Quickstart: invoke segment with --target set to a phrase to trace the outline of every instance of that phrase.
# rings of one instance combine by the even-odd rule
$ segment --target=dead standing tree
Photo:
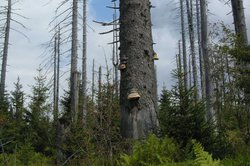
[[[99,34],[103,35],[107,34],[112,33],[113,37],[113,41],[107,44],[112,44],[112,59],[114,76],[113,80],[114,90],[114,95],[116,99],[118,99],[119,93],[119,82],[118,78],[119,62],[119,25],[119,20],[117,17],[117,9],[118,11],[119,7],[117,7],[117,0],[112,0],[113,6],[107,6],[107,8],[113,9],[113,18],[112,22],[107,22],[109,23],[104,22],[94,21],[93,22],[100,24],[103,26],[112,26],[113,29],[109,31],[100,33]]]
[[[2,65],[1,74],[0,91],[0,100],[2,100],[4,96],[5,90],[6,74],[7,64],[7,60],[9,44],[10,27],[11,19],[12,1],[10,0],[8,0],[7,13],[6,23],[5,32],[4,42],[3,51]]]
[[[69,43],[70,40],[71,44],[70,49],[66,50],[63,49],[61,55],[65,54],[70,52],[70,56],[71,60],[70,65],[71,65],[70,72],[70,96],[71,102],[70,100],[71,114],[71,119],[73,123],[77,122],[78,117],[79,95],[79,78],[80,74],[79,74],[77,66],[78,66],[78,13],[78,4],[79,0],[63,0],[56,9],[56,15],[52,21],[51,20],[50,24],[55,23],[56,24],[52,27],[52,31],[53,30],[57,29],[60,25],[61,42],[60,40],[61,45],[64,45]],[[70,3],[69,7],[65,6]],[[68,48],[68,46],[67,46],[63,48]],[[83,20],[84,22],[84,17]]]
[[[61,55],[60,50],[60,37],[61,39],[60,32],[60,26],[58,29],[57,44],[57,66],[56,77],[57,75],[56,80],[56,95],[55,100],[56,110],[55,114],[56,116],[55,120],[57,120],[59,112],[59,92],[60,76],[60,53]]]
[[[186,0],[187,15],[188,19],[188,24],[189,36],[191,51],[191,65],[190,67],[192,66],[193,85],[194,89],[194,98],[195,104],[198,101],[199,97],[198,85],[197,70],[196,58],[195,47],[195,40],[194,31],[193,10],[193,6],[192,1]],[[191,83],[190,86],[191,88]],[[190,69],[191,72],[191,68]]]
[[[53,79],[53,112],[54,122],[56,122],[58,117],[58,108],[56,102],[57,104],[57,89],[56,91],[57,87],[57,55],[58,41],[57,34],[54,40],[54,62],[53,66],[54,70]]]
[[[124,66],[121,70],[120,96],[121,116],[121,128],[122,136],[137,139],[146,137],[150,132],[154,132],[158,126],[158,121],[156,111],[155,95],[153,93],[155,87],[154,72],[154,61],[153,56],[154,56],[151,26],[150,12],[151,4],[148,0],[121,0],[120,3],[120,63]]]
[[[239,66],[241,77],[241,85],[243,89],[244,93],[244,96],[245,108],[248,114],[247,121],[247,131],[249,135],[250,131],[249,123],[250,117],[250,90],[249,86],[250,80],[250,74],[249,76],[250,66],[249,55],[246,53],[250,48],[248,45],[247,27],[246,26],[244,9],[243,0],[231,0],[234,21],[235,31],[236,33],[238,38],[238,42],[236,46],[237,47],[241,50],[245,50],[245,52],[243,51],[243,55],[240,51],[236,54],[240,55],[236,55],[239,62]]]
[[[7,6],[0,6],[4,8],[4,9],[0,11],[1,12],[0,14],[7,15],[2,18],[1,17],[0,21],[5,20],[6,20],[6,23],[2,26],[1,24],[0,27],[2,29],[4,29],[4,33],[0,32],[0,38],[4,37],[3,46],[3,50],[0,51],[1,54],[2,52],[2,62],[1,73],[0,92],[0,98],[3,97],[4,97],[5,89],[6,76],[7,68],[7,63],[9,47],[10,31],[14,31],[22,35],[27,38],[27,36],[23,33],[20,31],[16,29],[11,27],[11,23],[17,24],[18,25],[25,29],[27,29],[23,24],[11,16],[15,15],[19,18],[27,19],[27,18],[17,13],[13,12],[13,5],[16,4],[11,1],[13,0],[7,0]],[[16,2],[18,2],[17,0]]]
[[[180,0],[180,4],[181,20],[181,27],[182,43],[182,49],[183,61],[184,83],[185,92],[187,92],[188,88],[188,79],[187,64],[187,60],[186,45],[186,37],[185,26],[184,11],[184,0]]]
[[[118,45],[119,45],[118,32],[116,29],[118,29],[118,23],[119,25],[117,18],[117,7],[116,0],[113,0],[113,7],[114,11],[113,18],[113,46],[112,44],[113,50],[113,54],[112,58],[114,69],[114,75],[115,75],[114,79],[115,91],[115,96],[117,100],[118,98],[119,91],[118,82],[118,65],[119,61],[118,52],[119,54]]]
[[[203,100],[205,98],[205,94],[204,77],[204,66],[202,54],[201,43],[201,32],[200,25],[201,27],[200,23],[201,25],[200,16],[200,5],[199,0],[196,0],[196,16],[197,32],[198,47],[199,63],[200,76],[201,96]]]
[[[78,116],[78,110],[79,92],[78,94],[79,88],[79,84],[78,86],[79,80],[79,73],[77,69],[77,60],[78,56],[77,51],[77,41],[78,33],[77,35],[78,28],[77,30],[78,24],[78,0],[73,0],[72,15],[72,29],[71,48],[71,68],[70,81],[70,85],[71,105],[72,120],[75,124],[77,122]]]
[[[81,108],[82,114],[82,120],[85,124],[86,121],[87,109],[87,97],[86,93],[87,79],[86,65],[87,51],[87,7],[87,0],[83,0],[83,39],[82,46],[83,44],[82,53],[82,104]]]
[[[200,0],[201,21],[201,41],[202,53],[204,64],[204,77],[205,83],[204,81],[205,87],[205,93],[206,111],[206,119],[208,120],[212,120],[215,124],[216,122],[215,113],[213,107],[212,98],[213,94],[212,93],[213,89],[212,88],[212,84],[210,64],[208,48],[208,29],[207,6],[207,1],[205,0]]]
[[[231,0],[233,14],[235,29],[236,34],[241,38],[239,39],[243,42],[241,43],[246,46],[248,43],[247,29],[246,26],[244,10],[243,0]]]

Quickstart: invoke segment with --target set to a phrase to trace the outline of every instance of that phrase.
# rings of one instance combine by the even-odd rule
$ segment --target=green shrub
[[[35,152],[33,147],[29,144],[26,144],[19,148],[16,153],[10,154],[0,154],[0,165],[4,163],[8,165],[25,166],[42,166],[53,165],[51,159],[47,157],[40,153]]]
[[[245,153],[247,154],[238,154],[236,157],[232,158],[227,158],[222,161],[223,165],[228,166],[250,166],[250,157],[249,153]]]
[[[156,165],[164,165],[172,163],[177,159],[179,150],[178,146],[174,143],[172,139],[165,137],[167,138],[160,139],[158,138],[154,135],[150,135],[147,140],[144,141],[146,142],[136,142],[134,146],[133,147],[132,154],[130,155],[126,154],[122,154],[118,163],[122,165],[123,166],[137,166]]]
[[[212,157],[212,155],[205,151],[204,150],[204,149],[201,144],[195,141],[193,141],[194,146],[193,147],[194,153],[196,157],[194,163],[196,164],[194,165],[201,166],[220,166],[221,164],[219,160],[214,160]]]

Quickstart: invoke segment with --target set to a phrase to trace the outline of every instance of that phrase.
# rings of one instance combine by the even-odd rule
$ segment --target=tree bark
[[[54,122],[56,122],[57,118],[57,111],[56,100],[57,96],[56,98],[57,94],[57,36],[55,36],[54,43],[54,73],[53,78],[54,76],[53,81],[53,107],[54,105],[53,112]]]
[[[100,127],[103,127],[103,118],[102,103],[102,98],[103,100],[102,95],[102,90],[103,92],[102,87],[102,69],[100,65],[98,73],[98,97],[97,104],[99,116],[100,123]]]
[[[179,53],[176,56],[177,72],[178,79],[178,83],[180,98],[180,102],[182,106],[183,100],[183,71],[182,66],[181,51],[181,43],[179,42],[181,42],[179,39],[178,45],[178,49]]]
[[[87,28],[86,30],[87,24],[87,19],[86,21],[87,15],[87,10],[86,6],[87,0],[83,0],[83,44],[82,61],[82,101],[82,119],[85,124],[87,112],[87,99],[86,94],[87,76],[86,67],[87,49]]]
[[[244,49],[249,49],[248,42],[247,30],[246,26],[244,10],[243,0],[231,0],[233,14],[235,29],[235,31],[239,40],[236,47],[238,47]],[[250,133],[249,122],[250,118],[250,91],[248,87],[249,86],[249,82],[250,76],[249,77],[250,65],[249,60],[243,59],[241,57],[239,58],[240,66],[239,66],[241,73],[242,77],[244,77],[243,89],[244,93],[244,97],[245,109],[247,113],[247,132]]]
[[[7,64],[8,51],[9,45],[10,26],[11,20],[12,3],[12,1],[10,0],[8,0],[7,15],[6,25],[5,32],[4,45],[3,50],[2,65],[1,76],[0,93],[0,99],[3,100],[5,91],[6,74]]]
[[[194,95],[194,101],[197,102],[199,97],[198,87],[197,82],[198,82],[197,75],[197,68],[196,61],[195,44],[194,32],[193,17],[193,7],[192,3],[189,3],[189,0],[186,0],[187,13],[188,17],[188,23],[189,35],[191,51],[191,57],[192,71],[193,79]],[[191,0],[190,2],[192,2]]]
[[[239,35],[240,39],[242,42],[242,44],[247,45],[248,43],[247,31],[245,19],[244,8],[243,4],[243,0],[231,0],[233,14],[235,29],[237,35]]]
[[[58,39],[57,44],[57,76],[56,91],[56,95],[57,93],[56,98],[56,112],[57,110],[56,114],[56,118],[58,119],[59,105],[59,91],[60,75],[60,43],[61,45],[60,41],[61,35],[60,37],[61,33],[60,35],[61,31],[60,33],[60,26],[58,29],[58,36],[57,41]]]
[[[144,138],[151,132],[154,132],[158,126],[158,121],[156,111],[155,94],[154,96],[153,91],[155,84],[154,76],[153,45],[151,27],[150,4],[149,0],[121,0],[120,3],[120,59],[123,64],[126,60],[126,69],[121,70],[120,99],[121,113],[121,132],[123,137],[139,139]],[[140,96],[140,98],[135,100],[128,100],[128,96],[131,92],[132,89],[136,89]]]
[[[185,26],[184,13],[184,9],[183,4],[184,0],[180,0],[181,17],[181,26],[182,42],[182,48],[183,60],[183,64],[184,80],[184,84],[185,92],[187,92],[188,88],[188,78],[187,63],[186,45],[186,39]]]
[[[77,48],[77,37],[78,37],[77,33],[77,29],[78,19],[77,20],[78,12],[78,0],[73,0],[72,17],[72,37],[71,56],[71,95],[71,104],[72,120],[75,124],[77,122],[78,106],[78,95],[79,97],[78,90],[78,76],[79,74],[77,70]]]
[[[199,0],[196,0],[196,12],[197,30],[198,46],[199,63],[200,77],[201,93],[202,99],[206,98],[205,97],[205,93],[204,78],[204,66],[203,68],[204,64],[202,55],[201,40],[201,34],[200,23],[201,25],[200,18],[200,9]]]
[[[209,55],[208,52],[208,32],[207,27],[208,29],[207,18],[207,1],[205,0],[200,0],[201,18],[201,42],[203,59],[204,63],[205,87],[206,111],[206,119],[209,120],[213,120],[215,123],[216,117],[215,119],[215,114],[212,103],[212,81],[210,69]]]
[[[115,94],[115,98],[118,99],[119,88],[118,85],[118,65],[119,61],[118,56],[118,34],[117,30],[116,30],[118,26],[117,25],[117,9],[116,0],[113,1],[114,7],[113,5],[114,9],[113,22],[114,22],[113,29],[113,55],[112,59],[113,59],[114,72],[115,78],[114,77]]]
[[[101,104],[102,100],[101,101],[102,97],[101,99],[102,93],[102,69],[100,65],[98,73],[98,108],[100,112],[101,108]]]

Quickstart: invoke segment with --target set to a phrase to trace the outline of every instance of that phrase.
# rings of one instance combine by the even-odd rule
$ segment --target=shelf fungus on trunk
[[[153,56],[153,60],[159,60],[159,58],[156,52],[154,52]]]
[[[128,95],[128,100],[139,100],[140,98],[140,96],[137,90],[136,89],[132,89]]]
[[[128,59],[126,56],[122,56],[122,60],[121,58],[120,63],[118,67],[119,70],[123,70],[126,69],[127,65],[126,66],[127,62],[127,58]]]
[[[123,70],[126,69],[126,64],[124,63],[120,63],[122,64],[119,64],[118,68],[119,70]]]

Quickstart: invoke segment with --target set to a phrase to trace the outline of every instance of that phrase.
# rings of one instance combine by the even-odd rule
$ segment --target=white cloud
[[[45,6],[45,2],[42,0],[27,0],[20,2],[18,8],[22,9],[17,12],[29,18],[28,20],[21,20],[31,31],[22,31],[30,38],[30,42],[19,34],[12,31],[10,37],[11,37],[10,41],[11,43],[8,62],[7,85],[8,90],[13,90],[13,82],[15,82],[18,75],[19,75],[27,93],[30,93],[30,87],[26,86],[34,84],[33,77],[37,74],[36,69],[43,59],[41,56],[43,49],[40,45],[49,40],[51,36],[49,33],[48,25],[54,15],[54,11],[59,1],[60,0],[54,0]],[[155,50],[158,54],[160,58],[156,63],[158,70],[158,85],[161,87],[165,81],[165,85],[169,87],[174,83],[170,73],[175,66],[175,55],[177,51],[177,43],[180,38],[180,26],[178,25],[179,19],[176,13],[178,11],[173,11],[172,7],[178,6],[178,3],[172,4],[165,0],[153,0],[151,3],[157,7],[152,10],[153,34],[154,42],[158,44],[155,45]],[[108,29],[92,22],[96,17],[98,11],[96,11],[94,5],[88,8],[89,13],[88,24],[91,28],[88,28],[88,55],[87,59],[88,79],[90,83],[91,76],[92,60],[96,59],[96,70],[99,65],[105,66],[104,59],[104,52],[102,48],[103,47],[107,56],[109,62],[110,62],[111,48],[107,43],[111,42],[111,35],[106,35],[102,36],[97,33],[109,30]],[[211,0],[209,7],[211,13],[208,18],[212,21],[224,20],[228,24],[232,24],[232,15],[227,13],[229,13],[231,8],[216,0]],[[247,26],[250,27],[250,6],[250,2],[244,1],[246,9],[245,12],[246,12]],[[61,84],[66,88],[67,84],[65,81]],[[97,0],[92,0],[88,2],[90,4]],[[250,38],[250,28],[249,29],[248,33]],[[20,29],[17,25],[13,27]],[[79,63],[82,61],[79,57]],[[81,51],[79,51],[79,55],[81,55]]]

